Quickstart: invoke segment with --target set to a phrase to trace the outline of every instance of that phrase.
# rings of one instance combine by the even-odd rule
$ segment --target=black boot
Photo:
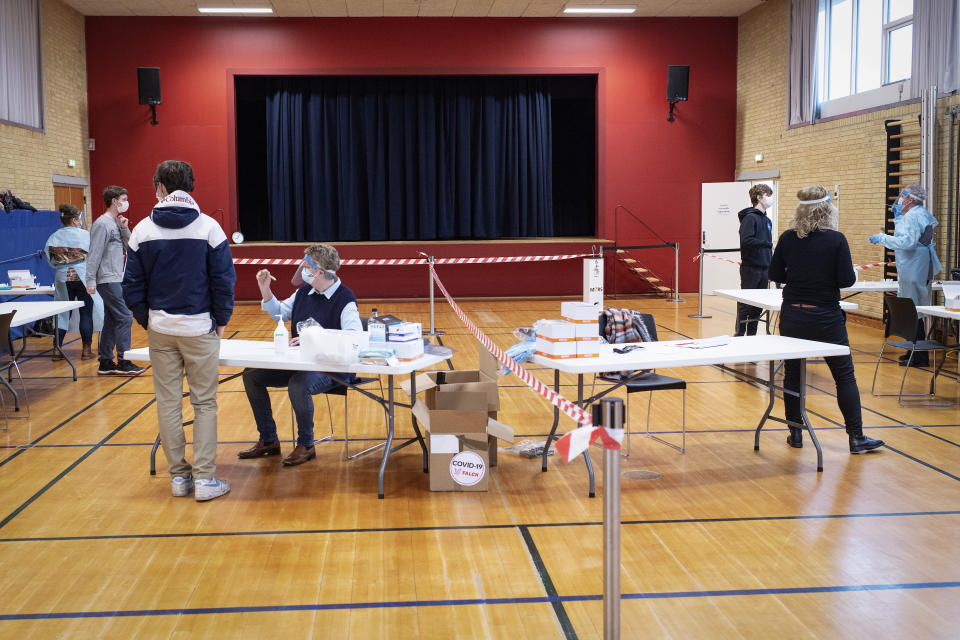
[[[878,448],[884,445],[884,442],[880,440],[872,439],[862,434],[862,432],[858,434],[848,434],[850,452],[853,454],[865,453]]]
[[[797,448],[802,448],[803,444],[802,437],[803,431],[802,429],[790,427],[789,430],[789,434],[786,439],[787,443],[790,447]]]

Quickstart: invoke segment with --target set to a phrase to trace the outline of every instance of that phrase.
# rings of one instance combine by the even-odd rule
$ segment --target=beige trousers
[[[194,337],[173,336],[149,330],[148,337],[158,417],[158,428],[171,477],[183,477],[191,475],[199,479],[215,478],[215,463],[217,443],[217,406],[218,366],[220,339],[214,332]],[[194,412],[193,432],[194,462],[193,468],[185,459],[186,442],[183,426],[182,408],[183,376],[185,371]]]

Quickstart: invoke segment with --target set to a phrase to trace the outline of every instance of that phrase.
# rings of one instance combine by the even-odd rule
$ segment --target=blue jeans
[[[269,443],[278,441],[277,428],[273,417],[270,398],[266,388],[287,388],[290,401],[296,418],[298,434],[296,444],[311,448],[314,444],[313,416],[314,412],[313,395],[325,392],[340,384],[321,372],[296,371],[248,368],[244,370],[242,377],[245,390],[262,442]]]
[[[115,348],[118,361],[122,359],[124,354],[130,347],[132,319],[132,313],[126,305],[123,296],[121,282],[112,282],[110,283],[98,283],[96,287],[104,303],[104,321],[99,340],[99,359],[104,360],[113,360]]]
[[[781,335],[785,336],[849,346],[845,324],[846,314],[838,307],[824,307],[804,308],[784,303],[781,310],[780,325]],[[838,405],[843,416],[847,433],[853,435],[862,434],[862,419],[859,389],[855,378],[853,361],[850,355],[825,357],[826,362],[835,381]],[[784,387],[799,393],[800,381],[800,361],[788,359],[785,363]],[[800,423],[800,398],[784,394],[786,419]]]

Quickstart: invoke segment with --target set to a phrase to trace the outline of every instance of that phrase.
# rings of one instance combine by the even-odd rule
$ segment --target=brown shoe
[[[237,454],[239,459],[248,459],[265,457],[270,456],[277,456],[281,454],[281,450],[279,440],[272,443],[265,443],[260,439],[256,444],[249,449],[241,451]]]
[[[92,353],[91,344],[84,344],[82,347],[81,360],[86,360],[95,358],[96,356]]]
[[[51,360],[54,361],[61,361],[65,359],[64,355],[63,355],[62,351],[54,351],[54,352],[51,356]]]
[[[290,454],[282,460],[283,465],[288,466],[294,466],[302,464],[316,457],[315,447],[306,447],[298,444]]]

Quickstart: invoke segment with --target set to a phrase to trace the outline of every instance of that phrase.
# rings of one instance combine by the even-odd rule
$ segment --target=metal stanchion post
[[[444,335],[444,331],[437,331],[435,328],[434,303],[434,291],[435,287],[434,280],[433,265],[435,260],[434,256],[427,256],[428,268],[429,294],[430,322],[430,328],[429,332],[425,332],[424,335],[433,336],[440,336]]]
[[[619,640],[620,636],[621,565],[620,558],[620,450],[604,449],[603,520],[603,566],[604,640]],[[624,407],[623,400],[619,398],[604,398],[593,407],[593,421],[595,426],[603,426],[614,429],[622,429],[624,421]]]
[[[702,303],[703,293],[703,263],[704,251],[701,246],[699,253],[699,276],[698,299],[698,310],[697,314],[689,314],[688,317],[695,318],[711,318],[711,315],[703,313],[703,307]]]
[[[686,301],[679,297],[679,243],[675,241],[674,246],[675,259],[674,270],[674,296],[668,300],[670,302],[681,303]]]

